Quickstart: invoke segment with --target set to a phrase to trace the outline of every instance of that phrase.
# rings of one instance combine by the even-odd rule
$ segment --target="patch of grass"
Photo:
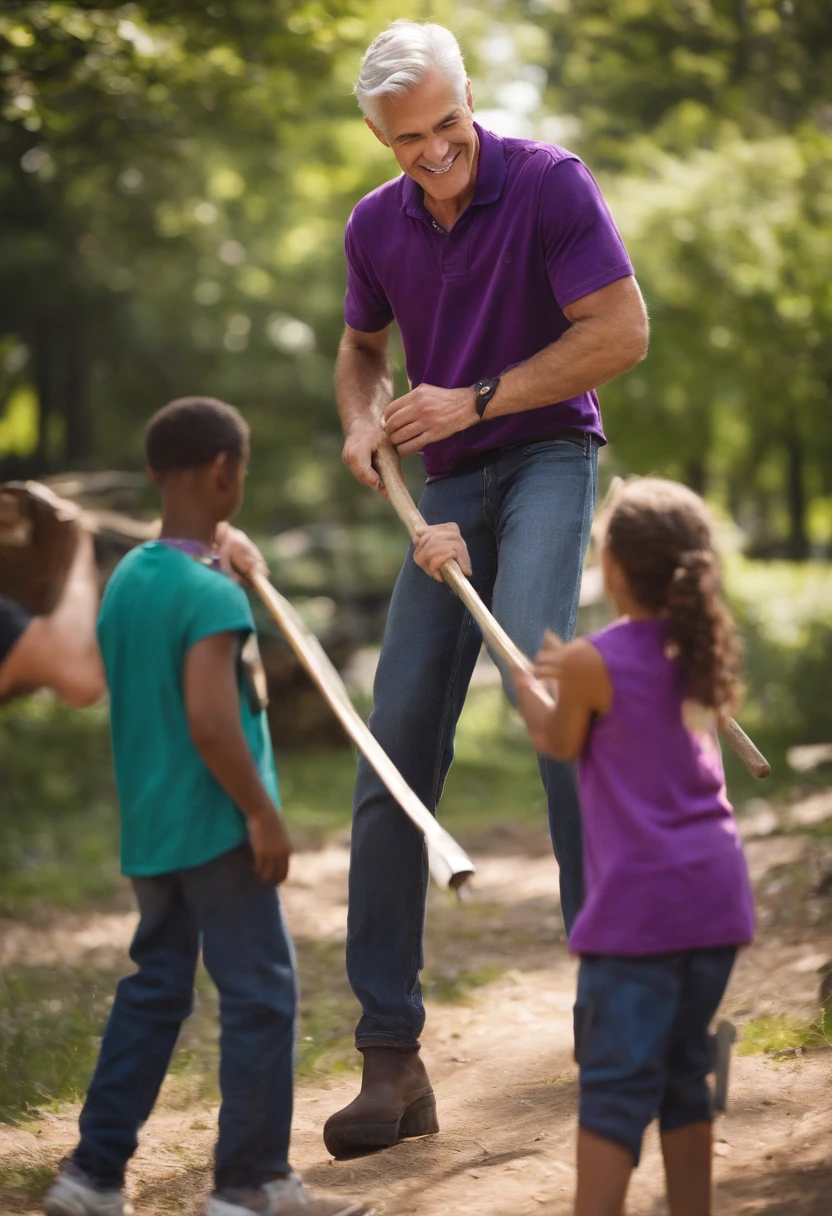
[[[426,968],[422,977],[424,990],[426,999],[442,1003],[460,1003],[470,997],[475,990],[499,979],[505,972],[505,966],[495,963],[490,963],[474,968],[457,968],[439,965]]]
[[[0,1168],[0,1198],[3,1192],[14,1191],[40,1192],[53,1180],[55,1173],[54,1168],[46,1166],[20,1166]]]
[[[789,1054],[798,1049],[832,1048],[832,1003],[828,1003],[823,1013],[812,1023],[797,1022],[782,1015],[765,1015],[750,1021],[742,1027],[737,1047],[737,1054],[742,1056],[760,1054],[772,1055]]]
[[[109,973],[83,973],[77,970],[32,968],[7,970],[0,982],[0,1122],[14,1122],[58,1099],[77,1099],[84,1092],[96,1060],[101,1032],[105,1023],[117,976]]]

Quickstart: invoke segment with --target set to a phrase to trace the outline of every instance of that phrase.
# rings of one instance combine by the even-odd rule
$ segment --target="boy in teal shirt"
[[[199,951],[220,995],[221,1104],[213,1190],[205,1216],[359,1216],[366,1208],[341,1198],[312,1198],[288,1163],[292,1102],[293,1034],[297,1000],[294,958],[275,886],[287,876],[291,845],[281,816],[274,760],[252,655],[255,626],[246,594],[220,567],[213,546],[241,504],[248,456],[248,427],[234,408],[210,399],[188,398],[173,402],[153,416],[146,435],[147,467],[163,501],[161,539],[136,548],[117,566],[104,595],[97,629],[110,691],[113,748],[122,827],[121,862],[136,891],[141,918],[129,953],[138,970],[120,982],[80,1122],[81,1142],[45,1199],[46,1216],[127,1216],[131,1208],[121,1194],[126,1166],[161,1087],[181,1025],[190,1012]],[[242,550],[250,566],[253,545]]]

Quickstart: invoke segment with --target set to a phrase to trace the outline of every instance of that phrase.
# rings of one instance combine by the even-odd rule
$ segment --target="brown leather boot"
[[[327,1150],[335,1157],[365,1150],[389,1147],[406,1138],[435,1133],[439,1130],[434,1092],[418,1052],[407,1052],[387,1047],[367,1047],[363,1049],[364,1062],[361,1092],[353,1102],[329,1118],[324,1127],[323,1136]]]

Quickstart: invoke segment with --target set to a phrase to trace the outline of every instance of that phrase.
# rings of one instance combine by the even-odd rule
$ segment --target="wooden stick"
[[[451,559],[440,568],[443,578],[459,597],[474,618],[491,650],[508,665],[531,671],[532,663],[512,641],[490,612],[455,560]],[[413,537],[426,524],[408,490],[401,472],[400,460],[392,445],[388,441],[375,452],[374,463],[391,503]],[[771,772],[770,764],[733,718],[727,716],[720,719],[720,730],[726,741],[739,756],[754,777],[766,778]]]
[[[318,687],[349,736],[362,752],[402,809],[426,839],[430,872],[435,881],[442,887],[458,889],[466,883],[475,872],[475,866],[461,847],[438,822],[408,785],[352,704],[343,681],[315,635],[306,625],[288,600],[277,591],[263,574],[253,574],[251,582],[303,665]]]

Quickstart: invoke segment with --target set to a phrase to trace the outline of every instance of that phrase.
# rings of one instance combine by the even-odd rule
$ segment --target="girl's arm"
[[[580,639],[564,646],[548,638],[536,659],[535,676],[515,668],[512,674],[518,696],[518,706],[537,752],[562,760],[573,760],[579,755],[584,745],[591,721],[595,714],[608,712],[612,704],[612,687],[606,667],[600,654],[590,642]],[[552,688],[550,682],[557,682],[556,690]]]

